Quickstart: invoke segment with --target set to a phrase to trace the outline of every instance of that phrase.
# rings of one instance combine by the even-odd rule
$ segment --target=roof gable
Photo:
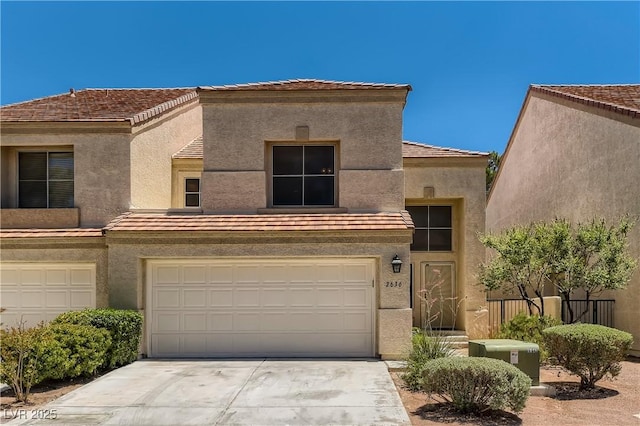
[[[442,147],[407,141],[403,141],[403,158],[480,158],[488,156],[488,153],[484,152],[463,150],[459,149]]]
[[[536,92],[558,97],[583,104],[592,106],[635,117],[640,117],[640,84],[630,84],[626,85],[530,85],[530,91]]]
[[[293,79],[291,80],[273,81],[231,85],[211,86],[200,86],[197,90],[206,91],[284,91],[307,90],[361,90],[365,89],[372,90],[397,89],[402,89],[411,90],[411,86],[407,84],[389,84],[381,83],[347,82],[312,79]]]
[[[129,122],[132,126],[159,116],[179,106],[196,100],[198,96],[194,89],[188,88],[176,88],[174,89],[85,89],[68,93],[41,98],[4,106],[0,109],[2,122]]]

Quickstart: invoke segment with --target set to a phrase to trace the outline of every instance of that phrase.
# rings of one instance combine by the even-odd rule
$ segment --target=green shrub
[[[68,365],[62,376],[66,378],[72,378],[80,376],[90,376],[95,374],[100,366],[105,363],[106,354],[111,345],[111,338],[108,330],[96,328],[91,326],[72,324],[64,324],[52,324],[51,329],[56,339],[60,344],[68,353]]]
[[[530,316],[522,312],[519,313],[509,321],[502,324],[498,333],[497,338],[504,339],[511,339],[534,343],[538,344],[540,349],[540,358],[541,362],[545,362],[548,358],[548,354],[542,333],[544,329],[563,324],[560,320],[550,316],[544,316],[534,315]]]
[[[620,361],[624,359],[633,342],[633,336],[629,333],[600,325],[590,324],[571,324],[552,327],[542,331],[551,358],[557,361],[557,363],[581,378],[581,389],[589,389],[594,388],[596,382],[608,375],[613,378],[618,375],[621,369]]]
[[[433,360],[425,364],[423,372],[423,388],[427,393],[439,395],[454,406],[456,410],[465,413],[469,412],[478,413],[491,409],[502,409],[509,408],[516,412],[522,411],[525,406],[531,384],[531,379],[516,367],[501,360],[489,358],[471,357],[452,357]]]
[[[414,329],[412,336],[412,345],[409,353],[406,359],[407,366],[406,371],[402,376],[402,378],[408,388],[413,391],[418,391],[422,389],[422,371],[426,363],[433,359],[452,356],[454,351],[451,345],[442,336],[432,335],[421,329]]]
[[[16,398],[20,401],[27,402],[32,386],[48,379],[61,378],[69,364],[68,352],[59,344],[50,328],[42,323],[32,328],[25,328],[23,323],[17,327],[0,330],[0,382],[10,385],[14,391]]]
[[[129,310],[103,309],[87,309],[80,311],[76,311],[64,313],[58,316],[53,322],[55,324],[69,324],[86,325],[108,330],[111,338],[111,345],[106,354],[105,361],[102,366],[104,368],[113,368],[130,363],[136,360],[138,356],[138,349],[141,337],[143,320],[142,315],[135,311]]]

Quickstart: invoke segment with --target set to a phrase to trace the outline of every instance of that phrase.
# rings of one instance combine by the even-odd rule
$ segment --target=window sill
[[[322,208],[302,207],[296,208],[287,207],[285,208],[261,208],[257,210],[258,214],[332,214],[349,213],[347,208],[332,207]]]

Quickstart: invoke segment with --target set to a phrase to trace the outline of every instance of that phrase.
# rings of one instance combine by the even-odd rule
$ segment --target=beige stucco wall
[[[487,158],[482,157],[469,159],[427,159],[419,160],[405,159],[405,194],[407,205],[452,205],[454,218],[453,231],[454,244],[452,252],[411,252],[411,260],[415,268],[422,262],[434,262],[438,261],[455,262],[456,268],[456,296],[461,303],[458,312],[456,324],[457,329],[465,330],[470,338],[486,337],[488,321],[488,314],[486,310],[486,297],[483,288],[477,284],[476,274],[478,265],[484,261],[485,249],[476,236],[484,231],[485,221],[485,170]],[[432,188],[433,196],[425,197],[425,191],[429,196]]]
[[[401,149],[403,100],[394,102],[369,102],[366,98],[345,102],[331,100],[290,102],[279,103],[275,98],[265,102],[229,103],[220,102],[203,104],[204,169],[203,176],[203,207],[204,211],[254,210],[268,207],[268,155],[267,144],[271,142],[296,142],[296,127],[308,126],[308,138],[297,142],[320,142],[335,143],[338,157],[338,206],[356,210],[401,210],[403,203],[401,195],[402,153]],[[216,183],[235,179],[224,173],[242,171],[237,184],[216,185]],[[366,170],[376,170],[364,179],[355,178],[356,172]],[[368,202],[364,202],[354,194],[372,190],[368,195]],[[389,182],[399,183],[395,191],[379,190],[389,186]]]
[[[396,253],[403,259],[408,260],[411,231],[369,233],[345,232],[340,235],[323,233],[294,233],[288,234],[278,233],[262,236],[253,236],[246,234],[242,237],[215,235],[208,237],[202,234],[176,236],[170,233],[145,238],[144,234],[122,236],[117,233],[108,233],[109,260],[110,305],[114,307],[144,310],[149,304],[145,299],[146,282],[145,271],[145,260],[161,258],[221,258],[274,257],[281,260],[290,257],[335,257],[339,258],[362,257],[375,259],[377,267],[376,275],[377,309],[378,314],[377,329],[378,354],[385,358],[397,358],[403,355],[410,341],[411,319],[409,304],[408,268],[404,268],[400,274],[393,274],[390,262]],[[383,284],[388,281],[401,281],[404,285],[397,287],[387,287]]]
[[[129,207],[129,177],[130,165],[129,148],[130,134],[64,133],[51,133],[45,128],[36,134],[2,134],[2,208],[17,208],[17,151],[27,149],[42,150],[63,148],[74,150],[74,204],[80,211],[80,225],[84,227],[103,226]]]
[[[516,127],[487,205],[487,230],[498,231],[515,224],[563,217],[575,222],[588,221],[595,217],[602,217],[613,221],[628,213],[638,220],[640,215],[640,120],[626,117],[616,120],[614,115],[595,108],[548,98],[543,95],[534,94],[530,96],[524,107],[521,119]],[[634,335],[634,351],[640,355],[640,271],[636,270],[627,289],[602,295],[616,299],[615,308],[615,326]],[[640,222],[629,235],[629,250],[634,257],[640,258]]]
[[[166,209],[171,208],[172,191],[172,155],[194,139],[202,134],[202,113],[200,105],[194,102],[170,113],[160,121],[147,124],[133,134],[131,142],[131,209]]]
[[[4,239],[0,245],[0,261],[5,262],[19,262],[62,263],[87,262],[96,264],[96,307],[109,307],[108,278],[108,257],[107,250],[102,237],[95,238],[91,237],[85,238],[73,237],[75,238],[41,239],[27,239],[15,240]]]

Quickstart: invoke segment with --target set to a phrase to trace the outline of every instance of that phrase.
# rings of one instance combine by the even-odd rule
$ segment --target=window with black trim
[[[18,152],[18,208],[74,208],[74,163],[73,152]]]
[[[415,230],[413,241],[411,248],[412,251],[452,251],[452,206],[407,206],[406,209],[410,214],[414,222]]]
[[[200,187],[200,178],[185,178],[184,205],[186,207],[200,207],[200,200],[201,196]]]
[[[335,145],[273,145],[272,150],[272,206],[277,207],[296,207],[300,206],[321,207],[335,207]]]

